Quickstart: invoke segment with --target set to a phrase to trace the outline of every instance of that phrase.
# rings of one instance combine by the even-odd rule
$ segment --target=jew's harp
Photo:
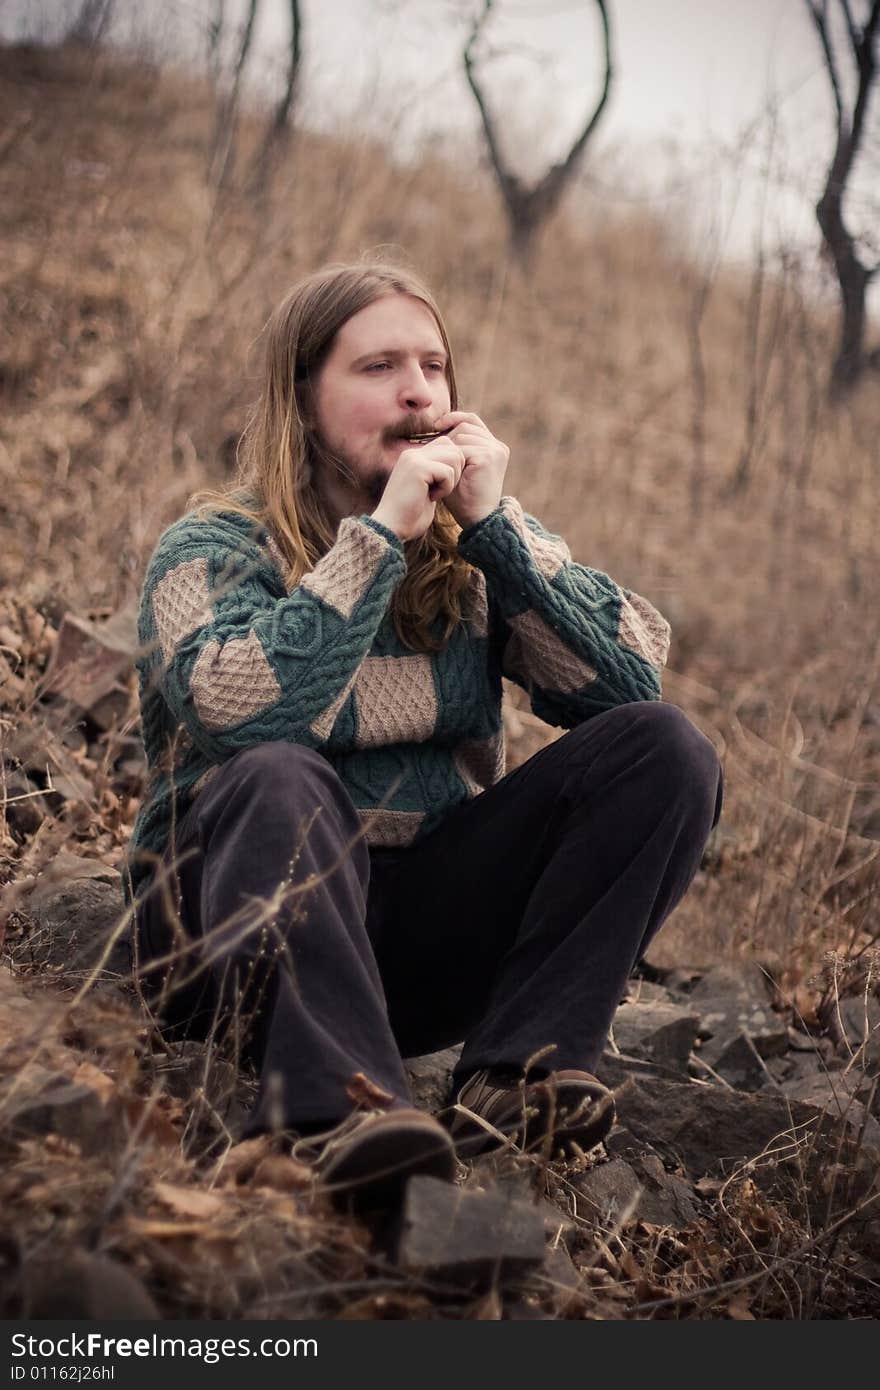
[[[424,432],[411,434],[408,437],[411,443],[424,443],[443,436],[449,432],[447,428],[446,430],[432,430]]]

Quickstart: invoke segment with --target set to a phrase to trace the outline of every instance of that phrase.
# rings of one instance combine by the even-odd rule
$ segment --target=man
[[[245,434],[241,486],[233,494],[209,494],[161,537],[147,570],[141,611],[143,732],[152,779],[130,848],[141,956],[168,1026],[249,1026],[247,1050],[261,1071],[260,1098],[250,1127],[299,1135],[335,1189],[386,1202],[413,1171],[453,1176],[453,1140],[461,1157],[505,1141],[577,1153],[602,1139],[613,1119],[613,1099],[592,1073],[631,968],[689,884],[721,805],[720,771],[712,745],[674,708],[658,701],[669,628],[650,604],[601,573],[572,563],[567,547],[501,492],[510,451],[476,414],[459,410],[451,350],[438,308],[420,281],[393,266],[334,266],[298,284],[269,320],[262,392]],[[501,713],[502,675],[527,688],[536,714],[571,731],[504,777]],[[402,1058],[464,1040],[444,1124],[412,1110]]]

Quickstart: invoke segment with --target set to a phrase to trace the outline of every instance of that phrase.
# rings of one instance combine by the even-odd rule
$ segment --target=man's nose
[[[432,403],[432,393],[430,384],[424,374],[420,365],[415,365],[405,371],[404,378],[400,384],[400,400],[402,405],[409,409],[424,409]]]

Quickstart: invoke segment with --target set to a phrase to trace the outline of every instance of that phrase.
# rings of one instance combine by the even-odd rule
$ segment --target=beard
[[[366,465],[338,447],[331,449],[323,439],[317,439],[315,453],[316,472],[330,478],[351,497],[354,506],[365,500],[373,510],[380,503],[393,468],[378,462]],[[431,422],[422,414],[413,412],[385,430],[381,437],[383,444],[391,444],[431,430]]]

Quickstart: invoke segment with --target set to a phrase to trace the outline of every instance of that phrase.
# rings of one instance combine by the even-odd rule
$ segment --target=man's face
[[[358,481],[356,494],[340,486],[338,480],[324,480],[328,499],[340,516],[375,509],[398,457],[409,445],[409,435],[430,430],[434,420],[451,408],[450,394],[446,374],[447,358],[436,322],[427,307],[407,294],[393,293],[378,300],[351,317],[338,332],[319,377],[315,396],[318,432],[328,449],[346,464]]]

